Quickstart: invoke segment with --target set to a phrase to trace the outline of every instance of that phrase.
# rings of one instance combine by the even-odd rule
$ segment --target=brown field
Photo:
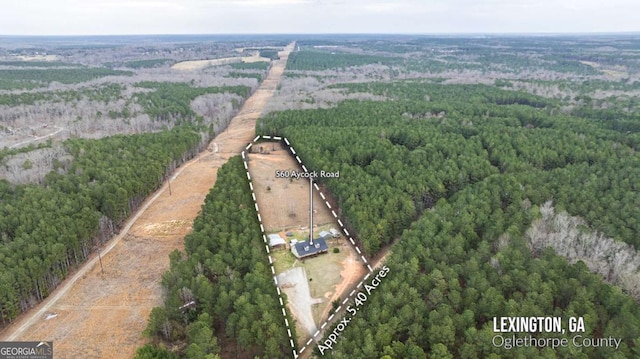
[[[215,183],[217,169],[231,157],[239,154],[253,138],[255,122],[265,104],[273,94],[286,65],[286,56],[281,60],[275,61],[267,77],[260,87],[246,102],[227,130],[217,136],[210,147],[214,152],[206,151],[177,170],[171,180],[171,196],[166,184],[150,197],[128,222],[120,234],[111,240],[102,251],[103,276],[97,257],[91,259],[57,288],[46,300],[21,317],[1,333],[1,340],[26,341],[31,340],[54,341],[56,358],[131,358],[137,348],[147,341],[141,334],[146,326],[148,315],[152,308],[162,303],[161,275],[169,268],[168,254],[172,251],[183,248],[183,237],[191,231],[192,222],[197,215],[206,195]],[[46,320],[47,315],[55,312],[56,316]]]
[[[200,70],[208,67],[215,66],[225,65],[234,63],[245,62],[249,63],[256,62],[267,62],[271,61],[271,59],[258,56],[247,56],[243,57],[232,57],[215,59],[183,61],[175,64],[171,66],[172,69],[189,71]]]
[[[296,320],[297,344],[302,347],[328,317],[332,302],[345,296],[367,272],[355,250],[344,236],[339,239],[328,240],[329,253],[298,261],[288,249],[273,251],[272,256],[281,287],[288,299],[288,308]],[[261,153],[252,153],[248,155],[248,164],[263,224],[267,233],[279,233],[283,238],[304,240],[309,237],[309,179],[300,179],[276,178],[275,170],[299,170],[297,163],[281,142],[262,142],[254,145],[252,149]],[[333,228],[340,229],[339,225],[316,190],[314,190],[314,234]],[[340,253],[333,253],[333,248],[338,248]],[[304,269],[304,275],[299,274],[300,268]],[[287,232],[291,233],[290,237],[285,236]]]
[[[253,146],[253,151],[261,148],[270,154],[249,153],[249,170],[252,177],[255,191],[264,225],[267,232],[274,232],[309,226],[309,179],[298,179],[276,178],[275,170],[302,170],[298,168],[297,163],[280,142],[263,142]],[[319,226],[335,222],[333,217],[316,190],[314,192],[314,224]],[[338,228],[336,223],[333,227]]]
[[[605,68],[599,63],[591,61],[578,61],[581,63],[592,67],[597,70],[599,70],[611,77],[620,77],[629,76],[625,68],[621,66],[609,66]]]
[[[25,55],[21,55],[9,59],[15,59],[23,61],[56,61],[60,59],[57,55],[33,55],[29,56]]]

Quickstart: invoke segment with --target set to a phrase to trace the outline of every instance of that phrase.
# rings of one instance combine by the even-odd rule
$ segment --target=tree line
[[[200,213],[194,222],[193,232],[185,236],[185,252],[174,251],[170,256],[170,268],[163,276],[162,284],[167,290],[163,305],[152,310],[146,331],[153,341],[137,350],[136,358],[219,358],[223,352],[225,357],[256,358],[287,358],[291,356],[291,347],[281,311],[253,202],[241,158],[236,155],[219,169],[215,185],[207,196]]]
[[[272,60],[276,60],[279,58],[278,53],[279,51],[275,49],[261,49],[259,52],[259,56],[262,57],[268,58]]]
[[[262,80],[264,75],[260,73],[253,73],[234,71],[232,71],[227,74],[227,77],[236,78],[254,78],[259,82],[263,81]]]
[[[51,68],[47,69],[0,69],[0,78],[2,80],[0,89],[16,89],[42,87],[47,85],[52,82],[59,82],[64,84],[79,83],[106,76],[132,76],[134,72],[102,68]]]
[[[90,100],[108,102],[113,101],[120,98],[123,85],[112,83],[107,84],[83,88],[76,90],[53,91],[33,92],[25,92],[14,94],[0,94],[0,105],[12,106],[28,105],[32,105],[43,102],[68,102],[79,101],[85,97]]]
[[[269,62],[242,62],[238,63],[233,63],[226,66],[228,66],[234,69],[239,70],[266,70],[269,68],[270,64]]]
[[[160,58],[158,59],[135,60],[126,62],[125,61],[124,65],[129,68],[137,69],[146,68],[151,68],[160,67],[168,64],[168,65],[172,64],[176,61],[171,59],[165,58]]]
[[[28,61],[12,60],[7,61],[0,61],[0,66],[6,66],[22,68],[27,67],[27,68],[32,67],[42,67],[46,68],[53,67],[85,67],[79,64],[60,62],[62,61]]]
[[[158,188],[173,169],[190,158],[206,145],[198,129],[190,124],[152,134],[120,135],[97,140],[73,139],[65,141],[66,150],[75,158],[71,163],[63,163],[54,158],[56,170],[46,175],[43,185],[10,185],[6,180],[0,180],[0,196],[3,200],[0,204],[0,276],[0,319],[5,325],[46,297],[66,276],[73,268],[80,264],[101,244],[110,238],[151,192]]]
[[[250,96],[251,88],[244,86],[202,87],[193,87],[189,84],[185,83],[155,82],[137,82],[136,87],[151,89],[155,91],[140,93],[136,93],[134,97],[137,103],[141,105],[146,113],[155,121],[170,122],[190,121],[197,120],[196,114],[190,107],[191,103],[196,97],[208,94],[223,93],[227,92],[236,94],[244,98]]]
[[[350,54],[346,53],[304,50],[293,52],[289,55],[287,63],[287,70],[313,70],[311,71],[321,70],[334,69],[380,63],[385,64],[390,64],[402,62],[400,58],[376,55]]]

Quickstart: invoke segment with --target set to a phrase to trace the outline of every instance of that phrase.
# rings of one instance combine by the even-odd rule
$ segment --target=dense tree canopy
[[[158,67],[175,62],[175,61],[170,59],[164,58],[158,58],[160,59],[155,59],[139,60],[129,61],[124,64],[126,67],[135,69],[146,68],[151,68]]]
[[[226,123],[214,123],[222,118],[225,110],[231,112],[250,94],[251,88],[244,86],[210,87],[197,88],[191,83],[146,82],[135,83],[140,91],[123,96],[123,90],[131,88],[127,85],[109,82],[65,87],[48,91],[10,92],[0,94],[0,106],[9,108],[61,102],[70,107],[91,102],[125,104],[118,111],[108,111],[109,119],[122,118],[127,122],[133,115],[135,101],[155,121],[163,121],[150,133],[119,135],[97,139],[72,138],[64,141],[58,154],[49,153],[51,165],[44,171],[39,185],[12,185],[0,179],[0,323],[5,325],[49,295],[66,275],[115,234],[148,195],[158,188],[172,171],[204,148],[216,129],[223,128]],[[54,81],[66,84],[79,83],[106,76],[131,76],[133,72],[49,62],[2,62],[0,72],[0,90],[5,82],[13,88],[44,86]],[[192,101],[201,95],[232,93],[229,109],[223,109],[219,117],[211,116],[206,120],[191,108]],[[20,148],[4,148],[0,150],[0,165],[7,165],[9,157],[52,146],[52,139]],[[15,122],[11,111],[7,111],[11,127],[0,126],[0,130],[11,132],[23,125],[19,116]],[[131,63],[132,67],[156,66],[160,61],[143,61]],[[84,120],[79,115],[76,120],[70,119],[66,126]],[[28,169],[32,164],[27,159],[21,168]],[[102,113],[99,109],[95,118],[102,121]],[[50,124],[43,119],[43,128]]]
[[[523,234],[539,213],[537,207],[551,198],[561,210],[584,217],[591,227],[638,247],[640,193],[635,179],[640,178],[640,160],[634,134],[616,130],[603,121],[560,114],[555,101],[524,93],[477,85],[443,85],[424,82],[406,82],[336,85],[354,92],[370,92],[388,97],[389,101],[343,101],[336,108],[282,112],[268,116],[256,125],[259,133],[287,136],[306,165],[314,170],[340,171],[340,178],[324,180],[338,202],[342,217],[371,255],[397,238],[387,265],[392,272],[344,332],[331,356],[337,358],[422,357],[485,358],[512,357],[513,353],[491,345],[493,316],[579,316],[585,318],[588,336],[622,338],[621,348],[564,348],[553,350],[535,347],[516,351],[524,358],[550,357],[571,358],[581,354],[593,358],[634,356],[640,331],[639,305],[617,287],[610,286],[580,263],[571,265],[551,251],[531,254]]]
[[[106,76],[130,76],[134,73],[127,71],[114,70],[105,68],[49,68],[47,69],[0,69],[0,89],[15,89],[39,87],[45,86],[54,81],[66,84],[79,83]]]
[[[153,89],[151,92],[139,93],[135,95],[137,101],[151,118],[157,121],[166,121],[176,119],[183,121],[187,121],[195,119],[196,115],[190,106],[191,101],[197,97],[206,94],[222,93],[227,92],[236,94],[244,98],[249,96],[251,89],[245,86],[215,87],[197,88],[185,83],[155,82],[141,82],[135,85],[142,88]]]
[[[24,92],[16,94],[0,94],[0,105],[14,106],[25,105],[31,105],[43,102],[56,102],[61,101],[68,102],[77,101],[85,97],[90,100],[107,102],[115,100],[121,96],[122,86],[114,83],[109,83],[104,85],[88,87],[77,90],[56,91],[36,92]]]
[[[400,62],[401,59],[393,57],[369,55],[351,54],[336,52],[315,51],[305,50],[291,53],[288,58],[287,65],[287,70],[324,70],[328,69],[349,67],[374,63],[380,63],[387,64]]]
[[[161,133],[110,137],[99,140],[73,139],[64,143],[74,159],[70,164],[57,161],[58,170],[46,176],[44,186],[34,185],[13,186],[4,180],[0,181],[0,243],[0,307],[0,317],[3,323],[13,320],[17,315],[48,295],[64,278],[71,268],[80,263],[101,243],[107,240],[148,195],[159,186],[170,171],[199,151],[202,137],[195,127],[184,125]]]

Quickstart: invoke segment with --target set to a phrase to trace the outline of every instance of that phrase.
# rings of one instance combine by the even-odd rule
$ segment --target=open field
[[[2,340],[46,340],[55,342],[56,358],[121,358],[132,357],[136,349],[145,342],[142,332],[145,327],[150,310],[162,302],[161,276],[169,266],[168,254],[175,249],[182,249],[184,236],[188,233],[209,189],[215,184],[217,169],[231,157],[239,154],[246,144],[253,139],[255,122],[262,108],[272,95],[286,64],[286,58],[275,62],[263,84],[245,103],[239,114],[235,116],[227,130],[217,136],[210,147],[214,152],[205,151],[179,169],[171,179],[171,195],[166,184],[155,193],[128,222],[120,234],[110,241],[102,252],[103,276],[97,258],[93,258],[56,289],[49,298],[21,317],[2,332]],[[55,317],[45,320],[48,313],[57,313]]]
[[[268,232],[285,231],[292,228],[309,227],[309,179],[302,179],[276,178],[275,172],[281,170],[294,170],[303,171],[298,167],[296,162],[280,142],[263,142],[252,147],[257,150],[261,148],[269,154],[249,153],[249,170],[254,180],[254,190],[261,209],[261,214],[265,228]],[[333,218],[317,191],[314,191],[314,224],[321,225],[333,223]]]
[[[271,61],[271,59],[258,56],[246,56],[244,57],[231,57],[215,59],[185,61],[177,63],[171,66],[172,69],[179,70],[191,71],[200,70],[208,67],[224,65],[243,62],[247,63],[258,62],[267,62]]]
[[[630,75],[623,69],[619,65],[617,69],[615,66],[604,67],[600,64],[596,62],[590,61],[580,61],[580,63],[601,71],[606,75],[613,78],[619,78],[624,77]]]
[[[30,61],[56,61],[60,59],[60,57],[56,55],[23,55],[19,56],[15,56],[14,58],[11,58],[11,60]]]

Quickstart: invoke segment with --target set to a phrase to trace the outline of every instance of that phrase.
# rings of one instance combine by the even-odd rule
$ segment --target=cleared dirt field
[[[172,69],[190,71],[198,70],[213,66],[217,66],[243,62],[249,63],[256,62],[267,62],[271,61],[271,59],[258,56],[247,56],[243,57],[232,57],[215,59],[199,60],[193,60],[180,62],[175,64],[171,66]]]
[[[9,58],[7,59],[15,59],[23,61],[56,61],[60,59],[57,55],[33,55],[29,56],[25,55],[21,55],[23,56],[18,56],[14,58]]]
[[[166,184],[147,200],[137,213],[129,221],[120,234],[109,242],[102,252],[103,276],[96,256],[92,258],[74,274],[64,282],[42,303],[21,317],[1,333],[1,340],[24,341],[33,340],[54,341],[55,358],[131,358],[137,348],[145,343],[142,332],[146,326],[149,311],[162,302],[161,276],[169,266],[168,254],[175,249],[182,249],[184,235],[191,231],[191,226],[210,188],[215,184],[217,169],[231,157],[239,154],[254,137],[255,122],[265,104],[273,94],[286,63],[286,55],[283,60],[275,61],[267,77],[260,87],[246,102],[227,130],[217,136],[210,147],[214,152],[206,151],[177,170],[171,181],[171,196]],[[47,320],[47,315],[53,313],[58,315]]]
[[[329,252],[316,257],[299,260],[295,258],[288,248],[271,252],[281,288],[287,295],[289,309],[296,319],[297,342],[301,347],[316,332],[318,328],[328,317],[334,300],[342,298],[358,283],[367,272],[359,256],[346,238],[328,240]],[[304,240],[309,236],[309,180],[305,179],[276,178],[276,170],[298,170],[297,163],[281,142],[261,142],[251,147],[257,152],[248,155],[248,165],[265,230],[269,233],[279,233],[282,238]],[[318,192],[314,190],[314,238],[321,231],[340,227]],[[333,248],[338,248],[338,253],[333,252]]]
[[[276,178],[276,170],[302,170],[298,168],[297,163],[289,154],[281,142],[264,142],[252,146],[256,150],[262,149],[270,154],[249,153],[249,170],[254,182],[254,187],[264,225],[267,232],[273,232],[309,226],[309,179],[301,179]],[[314,190],[314,224],[318,226],[333,223],[334,219],[318,193]]]

